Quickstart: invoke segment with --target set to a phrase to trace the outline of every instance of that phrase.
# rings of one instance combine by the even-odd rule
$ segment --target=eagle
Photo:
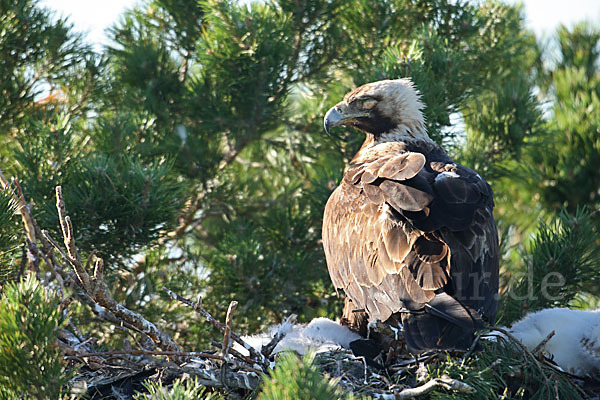
[[[342,320],[365,337],[373,323],[380,321],[395,331],[401,328],[410,352],[432,350],[464,350],[471,346],[476,331],[495,321],[498,299],[499,241],[492,210],[494,205],[491,187],[478,173],[453,161],[445,151],[428,136],[422,110],[425,106],[418,91],[409,78],[373,82],[354,89],[325,114],[324,127],[328,134],[332,127],[343,125],[354,127],[365,133],[366,139],[345,170],[341,183],[331,194],[325,207],[322,231],[322,238],[329,274],[335,287],[345,292],[346,300]]]

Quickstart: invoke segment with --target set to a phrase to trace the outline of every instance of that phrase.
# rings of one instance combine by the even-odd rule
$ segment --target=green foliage
[[[526,269],[522,271],[514,271],[508,282],[503,283],[506,291],[502,296],[499,308],[498,323],[508,325],[522,317],[526,312],[532,312],[551,307],[568,307],[577,296],[581,296],[583,291],[597,280],[597,269],[600,264],[600,252],[598,227],[594,224],[591,211],[580,210],[573,216],[564,211],[550,223],[542,223],[528,251],[522,255]]]
[[[71,33],[71,26],[65,19],[55,18],[46,10],[38,7],[35,0],[1,0],[0,5],[0,64],[0,74],[3,78],[0,82],[0,141],[9,132],[13,131],[19,127],[26,114],[35,110],[37,106],[34,100],[44,90],[44,84],[54,85],[58,83],[71,82],[73,69],[89,61],[89,51],[81,45],[80,37]]]
[[[527,139],[538,134],[542,128],[542,121],[538,103],[532,92],[532,88],[526,81],[516,79],[500,84],[497,91],[489,92],[470,106],[470,110],[464,114],[467,131],[467,138],[465,146],[459,149],[459,157],[463,163],[489,179],[499,178],[507,174],[506,168],[511,168],[502,163],[507,160],[519,160]]]
[[[25,396],[40,399],[57,399],[62,392],[70,376],[65,370],[56,341],[56,331],[65,324],[66,319],[60,305],[60,300],[53,292],[45,288],[31,276],[17,283],[4,286],[0,306],[0,398],[13,399]]]
[[[302,321],[325,315],[336,318],[341,306],[328,277],[320,241],[323,206],[364,137],[351,128],[335,130],[336,138],[323,135],[322,115],[352,87],[377,79],[411,76],[422,93],[428,129],[433,139],[445,145],[455,159],[475,169],[494,186],[497,222],[502,232],[502,323],[512,322],[525,312],[545,307],[597,301],[598,287],[591,272],[598,264],[598,214],[576,211],[582,206],[598,209],[600,181],[598,31],[592,24],[558,29],[558,60],[546,65],[533,35],[524,28],[522,8],[494,1],[390,0],[276,0],[263,2],[150,0],[127,12],[111,30],[113,44],[94,55],[64,19],[56,19],[33,0],[0,1],[0,160],[5,174],[19,177],[27,200],[41,228],[59,238],[54,195],[55,185],[61,185],[83,257],[95,247],[107,262],[107,275],[115,299],[161,325],[184,348],[208,344],[210,327],[196,320],[192,312],[159,293],[163,284],[187,297],[204,296],[206,307],[221,321],[231,299],[241,302],[234,320],[238,331],[256,331],[295,312]],[[28,264],[17,247],[19,238],[7,196],[0,193],[0,272]],[[73,305],[77,325],[109,347],[119,346],[121,337],[93,320],[90,312]],[[285,358],[282,375],[307,374],[327,393],[328,382],[319,380],[311,362]],[[481,393],[502,393],[506,373],[487,371]],[[550,297],[540,296],[547,274],[561,274],[566,284],[546,287]],[[459,366],[448,363],[458,373],[476,376],[475,365]],[[537,381],[523,381],[524,393],[532,394]],[[183,393],[197,389],[178,386],[172,390]],[[523,275],[532,279],[516,282]],[[559,214],[564,206],[570,214]]]
[[[85,154],[87,138],[80,137],[81,125],[72,121],[66,114],[58,114],[52,122],[28,119],[25,131],[34,131],[38,134],[20,136],[13,152],[16,170],[22,180],[26,198],[37,199],[40,205],[35,212],[42,227],[59,236],[55,202],[55,186],[64,185],[65,201],[69,204],[71,217],[80,236],[78,244],[83,251],[91,251],[94,247],[109,261],[125,259],[157,239],[162,231],[172,228],[181,205],[181,189],[169,174],[173,164],[163,160],[146,162],[120,154],[112,156]]]
[[[18,177],[23,180],[24,194],[29,198],[34,198],[44,202],[51,202],[54,198],[54,189],[68,174],[72,164],[81,156],[82,144],[76,131],[78,127],[73,125],[66,115],[58,113],[51,116],[52,120],[42,120],[31,117],[24,122],[24,127],[14,146],[12,153],[15,169],[19,172]]]
[[[182,204],[181,189],[169,174],[172,164],[161,160],[147,163],[131,158],[90,155],[79,158],[73,153],[77,147],[71,135],[67,133],[68,127],[52,131],[41,127],[39,136],[24,141],[23,149],[14,153],[24,172],[26,197],[45,201],[36,213],[41,225],[59,237],[58,222],[54,198],[56,185],[63,185],[65,200],[69,205],[71,218],[80,236],[78,244],[81,249],[88,252],[95,248],[108,260],[123,260],[139,251],[143,247],[156,240],[162,232],[172,228]]]
[[[570,35],[564,28],[559,33],[561,48],[565,51],[558,68],[551,72],[553,79],[552,87],[547,94],[552,100],[551,111],[553,118],[547,122],[547,134],[539,137],[531,146],[530,154],[532,165],[530,171],[532,178],[531,184],[539,194],[541,202],[548,208],[556,209],[565,206],[571,211],[586,205],[595,208],[600,204],[600,196],[597,191],[600,186],[600,175],[597,167],[600,163],[600,143],[599,136],[600,116],[595,110],[600,109],[600,70],[591,66],[597,65],[598,55],[593,49],[597,49],[600,42],[600,31],[596,30],[585,31],[579,24]],[[589,47],[583,56],[579,47]],[[596,61],[590,65],[590,58]]]
[[[149,393],[139,393],[133,397],[137,400],[186,400],[193,399],[216,400],[224,399],[226,398],[216,393],[211,393],[195,379],[185,379],[187,380],[178,379],[171,384],[168,388],[159,383],[149,381],[144,383],[144,387]]]
[[[204,36],[200,43],[199,60],[204,68],[195,91],[198,95],[196,109],[206,120],[206,129],[219,131],[228,130],[236,141],[244,141],[276,124],[276,118],[282,111],[281,106],[292,71],[283,70],[293,61],[292,20],[269,3],[263,5],[256,4],[251,9],[220,1],[210,1],[205,4],[206,10],[205,18],[211,27],[212,32]],[[241,96],[242,93],[254,93],[252,97]],[[217,115],[223,116],[223,122],[218,122]],[[210,99],[208,105],[204,102],[208,94]],[[254,79],[245,79],[251,75]]]
[[[533,37],[521,28],[520,8],[489,2],[476,6],[465,1],[454,4],[442,4],[436,1],[426,2],[393,2],[383,1],[375,3],[380,7],[372,7],[372,2],[362,2],[345,16],[350,27],[364,39],[352,38],[358,41],[371,40],[372,52],[365,52],[358,58],[362,64],[349,71],[356,84],[387,78],[411,77],[423,95],[423,100],[426,105],[425,114],[429,135],[438,142],[452,138],[458,133],[448,129],[452,112],[466,111],[467,104],[481,96],[490,96],[505,78],[525,74],[523,66],[531,65],[535,47]],[[505,61],[500,68],[492,59],[501,59]],[[397,17],[390,18],[389,8],[393,8]],[[489,21],[505,21],[498,24]]]
[[[161,231],[172,229],[181,206],[180,189],[169,175],[170,165],[166,162],[157,162],[147,165],[135,160],[124,158],[116,160],[109,157],[92,157],[82,160],[77,169],[69,174],[63,190],[65,201],[70,207],[70,214],[75,228],[81,236],[79,243],[79,248],[88,251],[96,247],[102,256],[108,259],[124,258],[134,254],[143,246],[158,239]],[[55,218],[53,225],[49,220],[47,226],[57,226],[56,207],[47,209]],[[77,182],[76,186],[68,182]]]
[[[597,64],[599,53],[598,43],[600,40],[600,32],[597,27],[592,26],[589,22],[582,22],[577,24],[570,30],[563,25],[557,29],[558,41],[562,57],[559,63],[559,69],[578,68],[583,68],[588,78],[591,78],[599,73]]]
[[[238,300],[246,311],[235,319],[252,333],[271,324],[273,320],[280,320],[292,313],[299,315],[308,320],[315,316],[315,308],[323,307],[326,311],[327,304],[322,304],[325,295],[319,285],[326,283],[328,278],[326,270],[309,266],[324,264],[323,255],[313,225],[301,204],[288,204],[288,209],[278,207],[256,222],[244,221],[242,216],[233,220],[224,236],[217,244],[214,252],[207,265],[211,271],[211,284],[207,289],[208,299],[219,299],[218,310],[224,310],[232,299]]]
[[[476,390],[473,394],[461,394],[439,390],[432,393],[431,399],[456,399],[495,400],[499,398],[514,399],[533,399],[540,400],[552,398],[582,399],[581,394],[565,376],[548,366],[539,362],[530,354],[526,353],[515,343],[500,337],[495,341],[482,340],[482,350],[474,354],[471,358],[463,360],[450,357],[437,363],[429,363],[428,368],[427,380],[445,375],[468,384]]]
[[[16,206],[9,192],[5,190],[0,190],[0,289],[6,281],[11,279],[17,273],[17,259],[16,254],[19,247],[18,238],[19,226],[17,225],[18,219],[15,214]]]
[[[287,353],[278,360],[276,367],[272,373],[270,378],[266,380],[261,387],[261,392],[256,400],[284,400],[288,399],[309,400],[347,400],[356,399],[356,397],[350,393],[346,393],[339,387],[335,381],[324,376],[314,362],[314,354],[309,354],[301,358],[292,353]]]

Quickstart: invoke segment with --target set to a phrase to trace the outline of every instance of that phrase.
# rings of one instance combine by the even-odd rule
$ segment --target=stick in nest
[[[46,239],[72,267],[75,272],[79,285],[86,294],[92,299],[94,303],[106,309],[126,325],[132,326],[147,335],[160,349],[177,353],[181,350],[170,337],[141,315],[128,309],[114,300],[104,280],[103,271],[104,264],[102,259],[91,255],[84,267],[76,248],[72,223],[67,214],[61,187],[57,185],[56,190],[57,206],[64,243],[67,251],[63,250],[50,236],[47,231],[41,231]],[[91,258],[96,258],[92,277],[86,270],[90,268]]]
[[[550,332],[545,339],[540,342],[532,351],[532,354],[537,354],[548,342],[555,334],[555,332],[554,330]]]
[[[200,302],[195,302],[189,299],[185,298],[163,286],[162,289],[173,299],[181,302],[191,307],[200,314],[210,323],[218,329],[224,334],[225,332],[225,326],[217,320],[207,311],[200,305]],[[231,339],[232,339],[249,351],[250,355],[261,365],[266,368],[269,364],[263,354],[259,352],[247,343],[238,335],[231,331],[230,334]]]
[[[492,327],[491,329],[501,332],[509,338],[521,348],[524,352],[527,355],[531,358],[538,369],[542,375],[547,385],[550,384],[547,376],[546,375],[542,366],[534,354],[532,354],[524,344],[507,330],[499,327]]]
[[[233,314],[238,304],[238,301],[232,301],[229,306],[227,311],[223,343],[222,352],[224,358],[227,359],[231,345],[231,338]]]
[[[167,356],[192,357],[199,358],[205,358],[225,362],[225,358],[222,355],[203,352],[162,351],[146,350],[136,350],[133,349],[129,350],[119,350],[102,352],[82,353],[76,353],[74,354],[81,358],[88,357],[105,357],[119,355],[144,355]],[[237,362],[232,362],[235,367],[259,374],[263,374],[263,371],[257,369]]]
[[[474,388],[466,383],[449,377],[450,376],[445,375],[440,378],[435,378],[420,386],[413,388],[407,388],[400,391],[396,391],[392,394],[375,394],[375,399],[386,400],[397,400],[412,399],[416,397],[425,395],[438,388],[442,388],[460,393],[471,394],[475,392]]]
[[[264,356],[267,360],[272,354],[275,348],[280,341],[286,336],[287,332],[280,330],[278,330],[270,342],[265,345],[261,347],[261,352]],[[297,316],[296,314],[292,314],[287,317],[284,321],[282,325],[289,323],[295,323]]]
[[[234,357],[250,365],[252,365],[256,364],[256,361],[247,356],[244,355],[239,352],[232,347],[229,350],[229,354],[233,357]],[[211,343],[212,345],[220,350],[222,350],[223,346],[222,343],[213,340]]]

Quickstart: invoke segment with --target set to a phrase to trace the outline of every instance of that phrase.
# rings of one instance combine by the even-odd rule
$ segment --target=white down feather
[[[288,322],[273,326],[263,333],[257,335],[245,336],[243,338],[247,343],[260,352],[261,347],[269,343],[278,332],[287,333],[274,349],[274,354],[286,350],[291,350],[303,355],[311,351],[316,352],[322,352],[334,349],[344,348],[349,349],[350,342],[362,338],[358,334],[343,326],[336,322],[326,318],[317,318],[306,324],[295,324]],[[242,347],[236,344],[235,349],[245,354],[249,354]]]
[[[600,310],[588,311],[574,310],[562,308],[552,308],[529,314],[511,327],[511,333],[523,343],[528,349],[532,350],[542,342],[553,330],[556,334],[544,345],[543,349],[548,356],[552,358],[557,365],[568,372],[581,376],[597,376],[600,371]]]

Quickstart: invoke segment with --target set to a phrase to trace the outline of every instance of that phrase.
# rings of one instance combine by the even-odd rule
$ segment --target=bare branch
[[[226,316],[226,321],[224,335],[222,353],[225,360],[226,358],[227,360],[231,344],[231,340],[230,338],[232,330],[232,324],[233,314],[238,304],[238,301],[232,301],[229,306]]]
[[[227,371],[224,376],[224,381],[218,376],[219,372],[214,370],[210,370],[196,367],[194,364],[189,364],[179,368],[184,372],[191,376],[197,377],[198,381],[201,385],[215,387],[223,387],[224,383],[228,388],[238,388],[248,390],[255,390],[261,382],[261,379],[258,373],[246,373]]]
[[[471,386],[463,382],[456,379],[453,379],[446,375],[445,375],[440,378],[435,378],[420,386],[413,388],[407,388],[400,391],[394,391],[394,393],[373,394],[375,399],[386,400],[397,400],[412,399],[416,397],[423,396],[431,392],[436,389],[441,388],[459,393],[470,394],[474,393],[475,389]]]
[[[103,263],[103,259],[101,258],[97,258],[95,264],[93,275],[95,280],[100,281],[104,281],[103,268],[104,264]]]
[[[25,199],[20,185],[18,180],[14,179],[16,191],[11,188],[11,184],[5,177],[0,169],[0,187],[9,193],[17,206],[17,213],[21,215],[26,234],[27,254],[28,263],[31,270],[34,271],[38,279],[40,279],[39,260],[40,260],[39,253],[36,245],[35,224],[31,211]]]
[[[545,339],[544,339],[532,350],[532,354],[537,354],[546,344],[555,334],[555,331],[553,330],[547,335]]]
[[[223,333],[225,333],[225,327],[201,306],[199,302],[196,303],[175,293],[164,286],[162,288],[172,299],[177,300],[191,307],[200,314],[210,323]],[[263,354],[258,351],[248,344],[235,333],[231,332],[231,338],[247,350],[249,351],[250,355],[256,359],[264,366],[268,366],[269,364]]]
[[[59,252],[63,257],[73,268],[81,287],[85,293],[95,304],[104,308],[121,321],[146,335],[161,349],[178,353],[180,349],[169,336],[157,328],[155,324],[145,319],[142,315],[128,309],[114,300],[103,278],[103,262],[102,258],[96,258],[93,277],[90,276],[80,259],[75,246],[73,228],[64,203],[60,186],[57,186],[56,191],[58,213],[67,252],[61,249],[59,245],[53,240],[47,232],[43,232],[45,237]],[[85,264],[90,266],[90,260]],[[96,257],[91,253],[90,258]]]
[[[281,330],[276,332],[276,333],[269,343],[261,347],[261,352],[266,358],[270,357],[278,343],[284,338],[287,333]],[[292,314],[284,320],[283,324],[290,323],[295,323],[297,316],[296,314]]]
[[[74,235],[73,231],[73,227],[69,216],[66,215],[66,209],[62,193],[62,189],[61,186],[56,186],[56,205],[58,212],[59,220],[61,227],[63,235],[64,242],[70,257],[75,260],[81,264],[81,261],[77,252],[75,245]]]
[[[234,348],[232,346],[229,350],[229,354],[238,359],[250,365],[255,365],[256,361],[247,356],[243,355]],[[214,346],[219,349],[223,348],[223,344],[213,340],[211,343]]]
[[[144,350],[135,350],[132,349],[128,350],[119,350],[99,352],[77,353],[78,357],[109,357],[115,355],[155,355],[159,356],[164,355],[164,356],[177,355],[183,356],[203,358],[207,358],[216,360],[223,361],[223,357],[219,355],[203,352],[186,352],[166,351]]]
[[[235,367],[249,371],[258,374],[263,374],[263,371],[247,365],[240,363],[235,360],[227,360],[221,355],[204,352],[194,352],[172,351],[139,350],[138,350],[129,349],[131,350],[120,350],[100,352],[92,352],[80,353],[76,352],[71,354],[80,358],[95,357],[109,357],[119,355],[144,355],[167,356],[181,358],[203,358],[232,363]]]

